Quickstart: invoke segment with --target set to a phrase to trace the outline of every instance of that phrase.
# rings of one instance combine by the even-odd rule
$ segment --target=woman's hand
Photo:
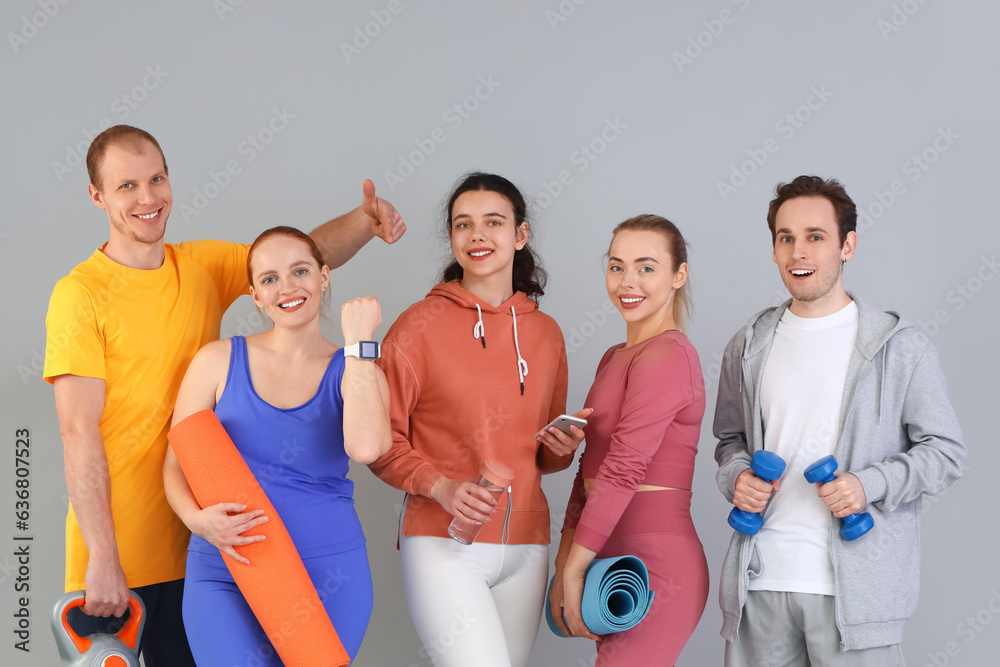
[[[585,436],[584,430],[571,424],[570,429],[573,435],[568,435],[559,429],[554,427],[539,431],[534,438],[543,443],[555,456],[560,457],[574,454]],[[585,408],[571,416],[586,420],[594,411],[590,408]]]
[[[552,612],[552,617],[556,625],[566,637],[571,637],[573,634],[567,625],[563,615],[564,599],[564,589],[563,578],[564,568],[557,563],[555,570],[552,586],[549,592],[549,600]]]
[[[472,522],[478,525],[489,521],[491,516],[495,511],[496,501],[486,489],[468,480],[459,480],[442,477],[435,481],[430,490],[431,497],[456,518]]]
[[[242,534],[268,521],[263,509],[259,509],[246,512],[246,506],[235,503],[220,503],[201,510],[191,518],[190,526],[193,532],[209,542],[223,553],[242,564],[250,564],[250,561],[239,554],[234,547],[255,543],[265,540],[265,535],[242,536]]]
[[[369,296],[356,298],[343,304],[341,314],[341,324],[346,346],[364,340],[371,340],[382,319],[380,307],[377,297]]]
[[[572,636],[584,637],[597,641],[600,637],[591,632],[584,622],[582,616],[582,599],[586,570],[586,566],[581,568],[569,562],[563,569],[563,613]]]

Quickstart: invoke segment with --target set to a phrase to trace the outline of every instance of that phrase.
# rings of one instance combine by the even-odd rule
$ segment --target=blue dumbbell
[[[767,482],[779,479],[785,468],[786,464],[781,457],[771,452],[760,450],[755,453],[751,460],[751,469],[757,477]],[[754,535],[758,533],[762,525],[762,517],[760,513],[747,512],[734,506],[729,515],[728,520],[729,525],[739,532],[748,535]]]
[[[836,479],[834,473],[838,467],[837,461],[832,454],[817,461],[808,467],[804,472],[805,478],[809,483],[816,483],[825,484]],[[874,522],[870,514],[866,512],[846,516],[840,532],[843,538],[848,541],[859,538],[874,527]]]

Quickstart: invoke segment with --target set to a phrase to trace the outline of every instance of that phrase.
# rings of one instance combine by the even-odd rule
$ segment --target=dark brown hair
[[[841,183],[835,179],[825,180],[815,175],[800,175],[789,183],[780,183],[776,186],[774,198],[770,201],[767,217],[768,226],[772,235],[772,246],[776,240],[776,216],[781,205],[790,199],[807,196],[824,197],[833,205],[837,219],[840,244],[843,245],[849,232],[856,230],[857,214],[856,206]]]
[[[688,262],[687,251],[688,244],[675,224],[663,217],[651,214],[643,214],[624,221],[617,225],[613,231],[612,242],[620,231],[651,231],[663,234],[667,241],[667,246],[672,262],[672,269],[675,273],[681,265]],[[690,279],[690,275],[685,283],[675,291],[673,303],[673,318],[679,329],[685,330],[692,308],[688,287]]]
[[[446,217],[446,228],[450,236],[452,225],[452,209],[460,194],[471,191],[487,191],[494,192],[502,196],[510,202],[515,218],[515,226],[527,220],[527,208],[525,200],[515,185],[501,176],[479,172],[474,172],[466,175],[454,189],[447,202]],[[531,246],[530,241],[521,249],[515,251],[513,262],[512,288],[515,292],[522,291],[529,297],[535,298],[543,295],[548,273],[542,268],[539,258]],[[442,274],[442,281],[461,280],[464,272],[460,264],[455,260],[446,266]]]
[[[116,145],[122,147],[134,153],[140,153],[143,149],[143,142],[146,141],[152,144],[160,154],[164,167],[164,173],[169,173],[162,150],[155,137],[141,129],[126,125],[117,125],[109,128],[100,133],[93,141],[89,147],[86,159],[87,170],[90,181],[99,191],[102,187],[100,181],[100,170],[109,146]]]

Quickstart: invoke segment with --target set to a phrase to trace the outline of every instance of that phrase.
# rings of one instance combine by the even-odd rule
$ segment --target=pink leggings
[[[641,557],[649,571],[651,589],[656,593],[649,613],[637,626],[627,631],[608,635],[598,643],[598,655],[595,667],[673,665],[702,615],[708,595],[709,577],[706,557],[690,516],[691,491],[664,490],[637,492],[598,557],[603,558],[630,555]]]

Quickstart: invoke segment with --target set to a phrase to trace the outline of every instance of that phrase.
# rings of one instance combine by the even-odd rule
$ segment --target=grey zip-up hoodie
[[[840,418],[840,434],[835,453],[840,471],[851,472],[861,481],[875,525],[869,533],[849,543],[839,535],[841,520],[833,520],[830,537],[836,592],[836,623],[840,632],[842,652],[901,643],[904,625],[916,606],[919,589],[921,495],[940,493],[961,476],[966,454],[959,424],[949,401],[937,354],[927,337],[894,313],[874,310],[852,295],[859,309],[858,332],[845,383]],[[737,476],[750,467],[750,456],[764,445],[760,398],[762,375],[777,325],[790,302],[759,312],[729,342],[724,354],[713,431],[719,441],[714,455],[718,463],[717,484],[731,503]],[[736,642],[750,577],[759,576],[768,565],[762,562],[753,537],[735,532],[724,561],[719,593],[724,619],[721,636]],[[788,479],[783,484],[806,484],[805,479]]]

